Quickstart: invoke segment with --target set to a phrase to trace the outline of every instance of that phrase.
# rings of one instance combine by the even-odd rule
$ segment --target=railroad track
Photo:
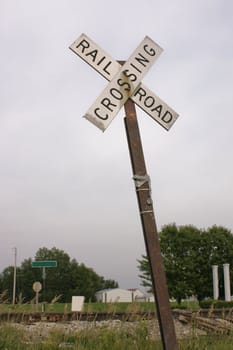
[[[233,316],[231,308],[227,313],[226,310],[204,310],[206,311],[201,310],[197,312],[193,312],[178,310],[174,310],[175,317],[182,323],[191,324],[196,328],[204,330],[209,333],[222,334],[229,334],[233,332]]]
[[[15,322],[19,323],[24,322],[24,323],[45,322],[58,322],[81,321],[87,321],[92,322],[96,321],[113,320],[119,320],[129,322],[134,322],[140,320],[149,320],[157,318],[154,312],[100,312],[69,312],[65,313],[57,312],[42,312],[24,313],[8,312],[6,313],[0,313],[0,322]]]
[[[0,322],[8,322],[32,324],[38,322],[54,322],[58,323],[60,322],[83,321],[93,322],[109,320],[118,320],[128,322],[134,322],[142,320],[148,320],[157,319],[157,316],[155,312],[85,312],[69,312],[65,313],[59,312],[42,312],[24,313],[9,312],[5,313],[0,313]],[[191,324],[198,328],[206,331],[207,332],[219,334],[230,334],[233,330],[233,309],[223,310],[200,310],[197,312],[193,312],[185,310],[179,310],[177,309],[172,311],[174,318],[184,324]]]

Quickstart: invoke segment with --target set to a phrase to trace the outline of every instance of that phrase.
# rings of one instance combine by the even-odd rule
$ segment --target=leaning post
[[[143,151],[137,119],[135,105],[132,100],[128,99],[124,106],[126,115],[125,119],[125,125],[129,149],[137,197],[140,214],[144,237],[147,254],[151,270],[152,281],[157,313],[164,350],[174,350],[178,349],[173,319],[169,303],[169,297],[164,268],[158,236],[151,195],[150,179],[147,173],[146,168]]]
[[[178,116],[176,112],[144,85],[141,81],[152,65],[158,58],[162,52],[162,48],[146,35],[143,40],[130,56],[127,61],[117,62],[107,53],[98,47],[96,43],[84,34],[81,34],[80,37],[71,44],[70,49],[91,66],[105,78],[110,82],[85,114],[84,117],[104,132],[124,105],[126,114],[125,124],[137,195],[143,230],[146,248],[151,269],[152,280],[161,334],[164,350],[177,350],[177,343],[172,315],[169,305],[169,299],[164,268],[162,259],[152,203],[149,176],[147,175],[138,125],[136,116],[135,103],[168,131],[176,120]]]

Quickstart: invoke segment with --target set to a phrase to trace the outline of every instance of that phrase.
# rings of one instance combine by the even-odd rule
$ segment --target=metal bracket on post
[[[150,187],[150,179],[149,175],[145,174],[147,175],[139,175],[135,174],[133,177],[134,181],[135,181],[135,185],[137,189],[141,187],[144,183],[148,182],[148,183]]]
[[[152,205],[153,203],[151,195],[151,183],[149,175],[145,174],[147,175],[134,175],[133,177],[133,181],[134,179],[136,191],[148,191],[148,196],[147,203],[148,205]],[[142,185],[146,184],[144,183],[148,183],[148,188],[142,188]],[[149,212],[151,211],[146,211]]]

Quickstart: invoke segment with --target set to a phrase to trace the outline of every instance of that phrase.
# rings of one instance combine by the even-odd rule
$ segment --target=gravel
[[[108,321],[98,321],[94,322],[82,321],[73,321],[65,323],[41,322],[30,324],[21,324],[11,323],[17,328],[23,330],[25,339],[27,343],[44,341],[52,331],[61,333],[70,334],[79,332],[83,330],[90,330],[90,331],[94,328],[108,328],[121,329],[123,326],[130,333],[134,331],[139,324],[138,322],[124,322],[117,320]],[[205,335],[205,332],[196,328],[194,329],[190,324],[184,324],[177,320],[174,320],[175,327],[177,338],[182,338],[194,336]],[[151,338],[156,339],[160,339],[160,332],[158,322],[155,320],[151,320],[149,321],[142,321],[147,325]]]

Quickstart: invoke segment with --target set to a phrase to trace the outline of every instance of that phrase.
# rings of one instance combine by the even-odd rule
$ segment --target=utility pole
[[[15,305],[16,291],[16,271],[17,265],[16,267],[17,261],[17,248],[15,247],[13,248],[14,252],[14,266],[13,281],[13,293],[12,304]]]

